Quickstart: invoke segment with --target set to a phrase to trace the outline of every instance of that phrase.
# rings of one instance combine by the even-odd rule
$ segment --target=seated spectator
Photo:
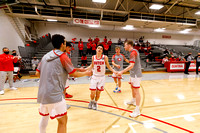
[[[147,58],[147,61],[155,61],[155,58],[152,52],[150,51],[146,58]]]
[[[118,43],[118,45],[122,45],[123,44],[121,38],[119,38]]]
[[[176,58],[172,55],[170,59],[168,60],[171,61],[176,61]]]
[[[165,62],[168,62],[169,61],[167,56],[166,56],[162,59],[162,63],[164,66]]]
[[[168,55],[169,53],[168,49],[165,49],[164,53],[163,51],[164,55]]]
[[[142,45],[144,37],[145,36],[141,36],[139,39],[139,43],[141,43]]]
[[[32,66],[32,70],[36,70],[37,67],[39,63],[39,59],[38,61],[37,57],[33,57],[32,61],[31,59]]]
[[[83,56],[81,58],[81,66],[87,66],[87,57],[85,53],[83,53]]]
[[[168,54],[168,58],[171,58],[173,55],[174,57],[173,52],[170,52],[170,54]]]

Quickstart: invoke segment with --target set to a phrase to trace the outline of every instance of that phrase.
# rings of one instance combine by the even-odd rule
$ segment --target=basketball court
[[[141,94],[141,115],[137,118],[130,118],[129,113],[134,110],[135,106],[126,105],[123,103],[131,98],[131,91],[128,82],[129,78],[128,74],[123,76],[122,85],[122,93],[113,93],[115,86],[112,78],[106,75],[106,82],[105,89],[102,93],[98,105],[98,110],[92,110],[87,108],[90,97],[89,85],[90,81],[87,77],[79,78],[75,81],[70,81],[70,86],[67,92],[73,95],[73,99],[66,99],[67,104],[71,105],[71,107],[68,111],[68,117],[67,132],[72,133],[151,133],[157,133],[161,132],[166,133],[185,133],[200,132],[200,105],[199,107],[200,99],[200,92],[199,88],[200,82],[200,76],[196,76],[194,72],[187,76],[181,73],[153,73],[147,72],[149,73],[143,73],[143,77],[140,90]],[[39,83],[34,79],[29,77],[25,77],[20,81],[14,83],[15,87],[19,87],[17,91],[10,91],[9,89],[5,89],[5,94],[0,96],[0,106],[1,110],[0,121],[1,126],[0,131],[2,133],[35,133],[39,132],[39,122],[41,117],[38,112],[39,104],[36,103],[37,92]],[[50,120],[47,129],[47,133],[56,133],[57,120]],[[7,82],[5,88],[9,87]]]

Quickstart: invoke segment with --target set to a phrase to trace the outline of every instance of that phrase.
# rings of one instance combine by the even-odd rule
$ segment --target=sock
[[[139,111],[139,106],[136,106],[135,110]]]
[[[135,102],[136,100],[136,98],[132,98],[132,101]]]
[[[48,124],[49,116],[42,116],[42,117],[40,121],[39,127],[40,133],[46,133],[46,128]]]
[[[96,103],[98,102],[94,100],[93,102]]]
[[[120,90],[120,87],[118,87],[118,90]]]

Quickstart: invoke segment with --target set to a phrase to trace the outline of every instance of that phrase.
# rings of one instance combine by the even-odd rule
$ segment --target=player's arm
[[[131,62],[128,67],[127,67],[123,70],[121,72],[122,74],[132,69],[133,68],[135,63]]]
[[[116,73],[116,72],[110,65],[108,61],[108,58],[105,54],[105,62],[108,69],[114,73]]]
[[[119,65],[115,64],[115,63],[112,59],[112,65],[116,67]]]
[[[128,64],[129,62],[129,61],[123,54],[124,62],[125,60]]]
[[[94,56],[92,56],[92,63],[90,64],[91,65],[84,69],[87,70],[92,70],[92,69],[94,66],[94,61],[93,60]]]
[[[91,71],[79,72],[77,72],[75,68],[74,68],[72,63],[71,62],[71,61],[66,54],[64,54],[60,56],[61,63],[64,68],[68,73],[71,77],[77,77],[90,76],[91,75]]]
[[[36,70],[35,76],[40,77],[41,64],[41,61],[38,65],[37,69]]]

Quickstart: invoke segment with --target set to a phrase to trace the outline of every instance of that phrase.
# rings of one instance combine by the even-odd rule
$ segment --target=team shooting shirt
[[[60,102],[64,97],[64,96],[63,92],[65,87],[66,81],[68,77],[68,74],[75,72],[75,70],[71,61],[67,55],[61,51],[59,50],[53,50],[44,55],[37,69],[40,73],[40,80],[38,93],[38,97],[37,102],[39,103],[46,104],[50,104]]]
[[[137,77],[137,78],[141,78],[142,77],[141,66],[140,61],[140,57],[139,53],[136,49],[132,49],[134,50],[131,50],[130,55],[129,63],[134,63],[134,67],[130,70],[130,76],[134,78]]]
[[[93,68],[93,75],[96,76],[105,76],[105,57],[103,54],[100,59],[97,59],[97,56],[95,55],[91,58],[93,58],[94,67]]]
[[[119,54],[119,55],[116,54],[112,56],[112,62],[113,62],[118,65],[120,65],[120,68],[118,68],[114,66],[114,69],[115,71],[119,71],[123,70],[123,60],[126,60],[125,56],[123,54]]]

